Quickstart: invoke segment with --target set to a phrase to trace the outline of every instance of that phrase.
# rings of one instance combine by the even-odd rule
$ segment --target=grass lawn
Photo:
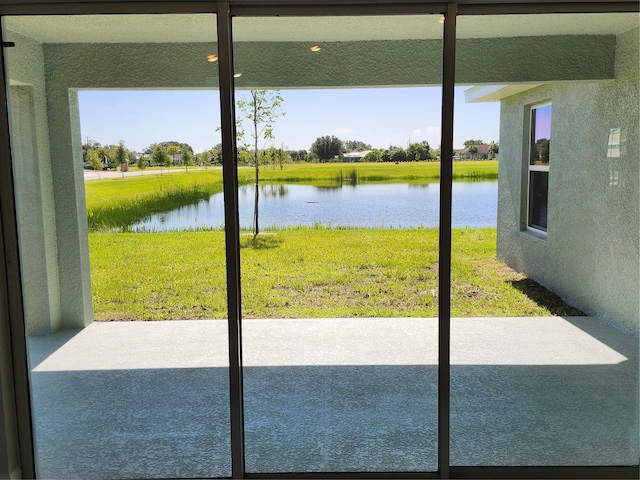
[[[410,162],[397,164],[388,162],[378,163],[300,163],[287,165],[285,169],[281,170],[264,167],[260,170],[260,178],[264,181],[286,183],[301,182],[319,184],[334,182],[341,177],[350,177],[352,172],[356,172],[358,181],[365,182],[383,181],[387,183],[396,182],[419,182],[434,181],[440,178],[440,162]],[[498,161],[463,161],[454,163],[454,177],[458,179],[471,179],[476,178],[497,179],[498,171]],[[242,167],[238,169],[239,181],[253,182],[254,174],[252,167]]]
[[[151,174],[121,178],[111,178],[85,182],[85,190],[88,222],[90,231],[106,230],[128,226],[151,214],[168,211],[209,198],[211,195],[222,191],[222,173],[220,169],[210,169],[186,173],[184,170],[166,175]]]
[[[241,255],[242,271],[243,317],[250,318],[351,317],[355,316],[394,317],[437,316],[438,243],[436,230],[332,229],[299,228],[262,234],[255,239],[249,235],[243,237]],[[93,233],[89,235],[95,316],[98,321],[226,318],[226,282],[223,231],[125,234]],[[580,314],[549,292],[495,260],[496,229],[454,229],[452,281],[452,316],[524,316]]]

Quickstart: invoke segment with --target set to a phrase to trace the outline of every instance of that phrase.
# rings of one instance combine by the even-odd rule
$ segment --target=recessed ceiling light
[[[218,56],[214,54],[209,54],[211,55],[207,55],[207,57],[206,57],[208,62],[216,62],[218,60]]]
[[[321,47],[317,45],[313,45],[315,46],[310,47],[310,49],[312,52],[316,52],[320,51]]]
[[[242,73],[236,73],[232,76],[235,78],[238,78],[242,76]]]

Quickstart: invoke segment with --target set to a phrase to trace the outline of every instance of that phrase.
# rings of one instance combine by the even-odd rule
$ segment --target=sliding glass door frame
[[[0,7],[1,15],[217,13],[218,57],[223,163],[227,280],[232,478],[264,479],[275,478],[609,478],[637,478],[637,467],[451,467],[449,459],[450,371],[451,204],[453,154],[453,122],[455,77],[456,17],[461,15],[544,13],[638,12],[638,1],[539,2],[462,0],[458,2],[416,2],[409,0],[399,3],[390,0],[367,4],[357,0],[345,1],[336,0],[330,5],[321,5],[307,0],[291,1],[178,1],[155,2],[137,1],[73,1],[49,0],[27,1],[7,0]],[[238,16],[396,15],[401,14],[439,14],[445,17],[443,46],[439,252],[438,471],[421,473],[334,473],[252,474],[245,473],[243,408],[240,243],[236,157],[235,108],[233,68],[232,18]],[[0,101],[0,207],[3,277],[0,282],[1,293],[8,299],[2,313],[8,320],[6,327],[10,332],[10,345],[0,345],[11,349],[16,421],[18,425],[20,458],[23,477],[35,477],[34,445],[30,403],[29,374],[23,313],[18,244],[18,235],[11,162],[7,94]],[[0,83],[6,93],[8,88],[3,54]]]

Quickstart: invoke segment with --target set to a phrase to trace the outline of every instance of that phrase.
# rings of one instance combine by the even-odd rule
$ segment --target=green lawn
[[[358,181],[371,182],[381,181],[386,183],[397,182],[425,182],[439,180],[440,172],[440,162],[410,162],[397,164],[396,163],[309,163],[288,164],[284,170],[277,169],[273,170],[269,167],[263,167],[260,172],[260,178],[265,181],[285,183],[289,182],[322,183],[334,181],[341,176],[348,176],[353,171],[357,172]],[[466,161],[454,163],[454,177],[460,179],[484,178],[497,179],[498,171],[498,161]],[[249,167],[241,167],[238,172],[240,181],[253,181],[253,169]]]
[[[437,230],[419,229],[403,230],[300,228],[271,231],[254,239],[250,234],[241,238],[243,313],[245,318],[385,316],[437,316],[438,248]],[[94,233],[89,235],[95,315],[98,320],[142,320],[226,318],[226,300],[224,236],[222,231],[163,233]],[[454,231],[452,281],[452,315],[457,316],[522,316],[579,313],[564,304],[554,295],[495,260],[495,229],[463,229]],[[163,176],[156,174],[85,182],[90,230],[95,232],[124,227],[152,213],[165,211],[198,201],[222,190],[221,169],[179,171]],[[262,169],[261,178],[265,183],[294,182],[319,185],[357,176],[359,182],[426,182],[438,180],[440,164],[432,162],[417,163],[292,164],[281,170]],[[458,178],[497,178],[497,162],[455,162],[454,173]],[[253,180],[253,168],[240,167],[238,172],[240,183]]]
[[[186,173],[182,171],[163,175],[154,174],[121,178],[94,180],[85,182],[85,188],[88,222],[90,231],[106,230],[125,227],[134,223],[151,214],[165,212],[209,198],[211,195],[222,191],[222,173],[220,169],[211,169]]]
[[[437,317],[438,242],[436,230],[330,229],[299,228],[272,232],[258,237],[243,236],[241,249],[243,313],[244,318],[367,317]],[[203,232],[124,234],[93,233],[89,235],[95,315],[97,320],[148,320],[226,318],[224,234],[218,231]],[[457,316],[525,316],[579,313],[564,304],[554,295],[495,260],[495,229],[454,229],[452,283],[452,315]]]

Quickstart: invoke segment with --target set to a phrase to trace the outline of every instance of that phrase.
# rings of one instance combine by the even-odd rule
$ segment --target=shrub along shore
[[[255,238],[250,233],[241,237],[242,311],[245,318],[381,317],[436,317],[438,307],[438,229],[407,229],[333,228],[317,226],[273,229]],[[86,182],[86,189],[94,309],[96,320],[107,321],[183,319],[221,319],[227,317],[224,232],[220,230],[188,232],[149,233],[107,233],[116,229],[125,230],[130,225],[153,213],[166,211],[204,199],[223,190],[220,168],[159,175],[151,174]],[[452,255],[452,316],[533,316],[581,314],[550,292],[505,266],[495,258],[496,229],[454,229]],[[261,178],[264,183],[301,183],[317,185],[334,185],[338,182],[404,182],[425,183],[439,179],[439,163],[415,164],[294,164],[280,170],[262,169]],[[454,177],[458,179],[492,179],[497,177],[497,162],[454,163]],[[249,183],[253,180],[251,168],[239,168],[239,183]]]

